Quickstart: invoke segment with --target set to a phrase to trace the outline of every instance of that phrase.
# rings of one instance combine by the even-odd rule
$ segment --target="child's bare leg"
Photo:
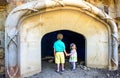
[[[76,69],[76,63],[74,62],[72,62],[72,65],[73,69]]]
[[[60,64],[62,65],[62,70],[64,70],[64,63]]]
[[[60,64],[57,64],[57,70],[59,73]]]

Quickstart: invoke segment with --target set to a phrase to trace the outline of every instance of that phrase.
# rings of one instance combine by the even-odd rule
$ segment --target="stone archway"
[[[78,48],[77,49],[78,56],[78,60],[83,61],[85,61],[86,57],[86,55],[85,57],[86,53],[85,49],[87,42],[86,44],[86,39],[83,35],[72,31],[66,30],[57,30],[59,31],[54,31],[46,34],[44,35],[41,41],[41,57],[44,58],[47,56],[50,57],[54,57],[53,50],[53,45],[54,41],[58,40],[56,39],[56,35],[59,33],[62,33],[64,37],[62,41],[65,42],[66,48],[66,50],[69,54],[70,50],[70,45],[71,43],[75,43]]]
[[[6,74],[10,77],[23,77],[40,72],[41,71],[41,67],[40,66],[41,63],[40,59],[36,61],[36,59],[41,57],[40,53],[40,49],[41,48],[37,47],[42,45],[37,43],[41,40],[42,36],[47,33],[53,31],[66,29],[78,32],[79,33],[84,34],[87,39],[88,43],[87,46],[91,46],[92,43],[89,43],[93,41],[96,43],[101,42],[101,44],[98,44],[99,46],[98,50],[101,51],[103,50],[103,57],[108,57],[104,59],[103,67],[104,66],[114,70],[117,69],[118,65],[118,57],[117,50],[118,44],[117,40],[118,38],[118,34],[117,27],[114,21],[106,14],[97,8],[93,6],[86,2],[79,0],[74,1],[74,0],[57,1],[45,0],[41,0],[39,1],[34,1],[23,5],[16,8],[11,12],[7,18],[6,22],[5,41],[5,55],[6,61],[5,59]],[[92,62],[87,62],[87,66],[92,66],[90,65],[95,64],[99,58],[98,58],[94,60],[94,63]],[[87,47],[87,50],[93,49],[91,48],[95,46],[93,43],[92,47]],[[88,55],[87,59],[89,60],[91,53],[90,51],[90,55],[88,52],[87,57]],[[105,19],[105,22],[101,21]],[[29,51],[29,55],[26,57],[28,53]],[[83,21],[83,18],[87,18],[85,19]],[[31,58],[33,58],[31,63]],[[13,24],[12,20],[13,21],[15,22]],[[9,60],[9,59],[13,59],[14,60]],[[105,53],[104,55],[104,51],[106,51]],[[34,54],[31,52],[35,52]],[[94,52],[93,55],[91,56],[94,56]],[[88,33],[91,32],[91,34]],[[102,48],[102,50],[99,49]],[[97,67],[97,65],[94,66]],[[32,19],[34,20],[29,20]],[[87,21],[88,23],[85,22]],[[50,27],[49,29],[47,28]],[[23,60],[26,59],[28,60]]]

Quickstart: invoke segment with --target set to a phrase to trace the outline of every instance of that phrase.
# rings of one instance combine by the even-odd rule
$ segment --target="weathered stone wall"
[[[24,3],[29,2],[34,0],[7,0],[8,2],[8,3],[6,6],[4,3],[4,6],[1,2],[0,9],[0,74],[2,74],[6,73],[5,72],[5,67],[4,64],[5,66],[4,61],[4,37],[5,25],[5,21],[7,17],[8,14],[16,7]],[[3,76],[0,75],[0,77],[0,78]]]
[[[2,5],[1,7],[0,5],[0,74],[4,74],[5,72],[4,59],[4,36],[5,26],[6,12],[6,6]],[[1,76],[0,75],[0,77],[1,77]]]
[[[116,22],[118,26],[119,36],[119,45],[120,43],[120,20],[116,19]]]
[[[120,20],[116,19],[116,21],[118,25],[119,37],[119,45],[120,43]],[[118,48],[119,54],[119,62],[120,60],[120,44]]]
[[[4,57],[4,49],[2,48],[0,48],[0,74],[4,74],[5,70],[5,69],[4,62],[5,64]]]
[[[96,6],[100,9],[104,11],[109,15],[114,18],[116,18],[120,17],[120,14],[119,9],[120,3],[119,5],[120,0],[84,0],[82,1],[86,1]],[[17,6],[18,6],[25,3],[33,1],[37,1],[35,0],[7,0],[8,2],[7,9],[8,13]]]
[[[61,30],[70,30],[76,32],[85,36],[87,42],[86,49],[86,61],[87,59],[86,65],[89,67],[106,68],[107,68],[108,62],[108,49],[105,48],[108,48],[108,34],[107,25],[105,28],[105,25],[97,20],[94,19],[83,13],[78,11],[68,10],[64,10],[60,11],[59,10],[55,11],[47,13],[42,13],[38,15],[34,15],[29,17],[29,18],[24,19],[24,22],[21,23],[20,28],[21,33],[20,34],[20,40],[21,46],[20,44],[21,49],[20,53],[22,57],[21,59],[20,57],[21,63],[21,71],[22,75],[26,76],[28,74],[36,72],[34,71],[39,71],[38,68],[42,66],[38,63],[42,60],[38,59],[40,58],[39,53],[41,54],[41,44],[40,44],[43,36],[47,33],[50,33],[54,31]],[[101,55],[101,58],[99,58],[99,55]],[[87,18],[85,19],[83,21],[83,18]],[[97,48],[93,48],[97,46]],[[80,18],[78,17],[79,15],[80,17]],[[87,33],[90,32],[92,33]],[[52,21],[51,19],[52,17]],[[32,59],[32,63],[31,61]],[[29,66],[29,70],[28,68]],[[96,44],[93,44],[94,43]],[[27,56],[28,55],[30,56]],[[37,58],[34,58],[35,57]]]
[[[120,19],[120,0],[115,0],[116,6],[115,4],[116,12],[116,17]]]
[[[111,17],[115,18],[117,25],[118,23],[118,28],[119,34],[120,36],[120,19],[117,19],[120,17],[120,13],[119,9],[120,3],[119,5],[120,0],[85,0],[83,1],[87,1],[92,4],[96,6],[100,9],[104,11],[110,15]],[[16,7],[25,3],[32,1],[37,1],[35,0],[7,0],[8,2],[7,6],[4,5],[0,6],[0,31],[4,32],[5,30],[5,22],[6,18],[9,13],[10,12]],[[2,60],[1,62],[1,59],[5,59],[4,58],[4,52],[3,47],[1,50],[0,48],[0,74],[2,70],[3,73],[4,71],[4,67],[3,62],[5,61]],[[120,37],[119,39],[119,45],[120,43]]]
[[[116,18],[116,11],[115,13],[116,9],[115,11],[115,5],[114,0],[85,0],[88,2],[96,6],[100,9],[104,11],[113,18]]]
[[[0,6],[0,31],[4,31],[5,28],[4,23],[5,25],[6,13],[6,6]]]

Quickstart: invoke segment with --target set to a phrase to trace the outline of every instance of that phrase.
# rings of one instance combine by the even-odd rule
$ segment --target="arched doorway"
[[[114,69],[114,70],[118,68],[118,41],[117,43],[118,35],[117,26],[113,20],[107,20],[109,19],[113,19],[109,17],[109,16],[99,9],[81,0],[75,0],[77,1],[72,0],[68,1],[69,0],[59,1],[56,4],[56,1],[46,0],[44,0],[40,2],[38,1],[34,1],[30,3],[22,5],[12,11],[11,12],[8,16],[6,21],[5,36],[5,62],[6,74],[13,77],[14,76],[19,77],[26,77],[33,74],[37,73],[41,71],[41,66],[40,68],[41,63],[40,58],[41,60],[41,47],[40,49],[41,44],[40,43],[43,36],[47,33],[58,30],[62,30],[66,29],[78,32],[84,34],[87,43],[86,47],[87,57],[87,66],[94,67],[105,68]],[[14,65],[11,65],[14,60],[9,61],[9,58],[14,58],[12,57],[17,57],[16,61]],[[11,55],[14,51],[17,54]],[[102,55],[102,58],[98,57]],[[83,18],[87,18],[85,19],[83,21]],[[9,72],[13,72],[13,74],[11,73]],[[18,70],[15,69],[18,68]]]
[[[77,51],[79,63],[80,61],[84,61],[85,63],[85,57],[86,59],[85,54],[86,54],[85,49],[85,43],[86,45],[85,41],[85,37],[82,35],[78,33],[72,31],[66,30],[58,30],[60,31],[56,31],[45,34],[42,39],[41,44],[41,51],[42,55],[41,53],[42,57],[43,58],[47,56],[55,57],[53,55],[53,45],[54,41],[58,40],[56,39],[56,35],[59,33],[62,33],[64,37],[62,41],[65,43],[66,47],[66,50],[69,54],[70,50],[69,48],[71,43],[75,43],[77,47]]]

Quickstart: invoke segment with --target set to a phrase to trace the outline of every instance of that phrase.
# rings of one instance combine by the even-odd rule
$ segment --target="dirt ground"
[[[65,63],[65,71],[60,73],[55,72],[56,66],[54,63],[50,63],[46,61],[42,61],[42,68],[43,68],[41,73],[33,75],[34,76],[28,77],[31,78],[120,78],[120,62],[119,65],[119,69],[115,71],[111,71],[104,69],[90,68],[87,67],[83,65],[79,65],[78,63],[76,70],[74,71],[73,72],[70,68],[70,63],[68,62]]]

